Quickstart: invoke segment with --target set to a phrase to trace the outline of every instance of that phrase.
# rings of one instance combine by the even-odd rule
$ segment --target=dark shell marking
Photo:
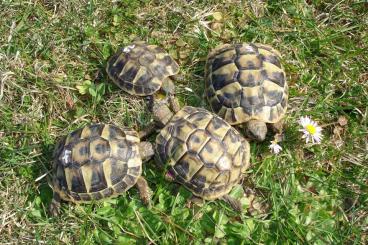
[[[72,132],[61,140],[57,145],[54,152],[53,179],[53,187],[54,191],[59,193],[64,200],[76,202],[87,202],[117,195],[127,190],[135,184],[142,171],[141,167],[142,163],[138,148],[139,138],[137,132],[127,129],[122,130],[112,125],[95,124],[79,129]]]
[[[160,89],[164,79],[170,76],[177,74],[179,71],[179,66],[167,52],[158,46],[147,44],[143,42],[135,42],[125,48],[121,49],[117,52],[108,60],[106,69],[107,73],[112,81],[127,93],[134,95],[144,96],[151,95]]]
[[[186,106],[174,116],[170,122],[161,130],[156,139],[156,157],[159,162],[168,166],[168,169],[178,183],[182,184],[196,195],[208,200],[212,200],[220,197],[228,193],[232,188],[236,184],[240,181],[242,174],[249,166],[250,151],[248,142],[232,127],[225,121],[216,115],[204,109]]]
[[[252,119],[260,120],[269,123],[274,123],[279,121],[284,116],[287,107],[288,93],[288,88],[284,71],[280,61],[280,54],[270,46],[259,44],[246,43],[242,44],[225,44],[214,49],[208,56],[205,70],[206,90],[206,95],[213,111],[233,125],[243,123]]]

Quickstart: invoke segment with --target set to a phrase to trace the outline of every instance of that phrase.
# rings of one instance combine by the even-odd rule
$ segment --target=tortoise
[[[246,128],[246,133],[248,137],[262,142],[266,138],[267,126],[280,135],[282,131],[282,120],[287,110],[288,94],[288,87],[284,70],[280,61],[281,55],[279,52],[270,46],[262,44],[244,43],[238,44],[225,44],[217,47],[209,53],[207,59],[205,67],[205,94],[213,111],[223,118],[232,125],[238,125]]]
[[[51,186],[53,190],[53,199],[50,206],[50,211],[53,216],[58,215],[61,200],[70,201],[74,203],[86,203],[110,197],[116,196],[126,191],[136,184],[139,190],[141,199],[145,204],[149,204],[150,194],[148,185],[145,179],[141,176],[142,170],[142,160],[149,160],[154,153],[153,146],[148,142],[141,142],[138,133],[132,129],[126,128],[121,129],[116,126],[107,124],[93,124],[78,129],[70,133],[61,139],[57,144],[54,151],[53,176]]]
[[[242,179],[243,173],[247,170],[250,165],[250,146],[247,140],[235,129],[231,125],[221,118],[205,109],[186,106],[175,114],[167,124],[159,133],[156,138],[155,151],[155,158],[161,166],[166,166],[167,176],[173,180],[181,184],[193,193],[197,197],[207,200],[221,199],[227,202],[236,210],[241,210],[240,203],[236,200],[228,195],[232,188]],[[157,108],[156,112],[162,108]]]
[[[163,49],[155,45],[151,45],[141,41],[135,41],[129,45],[118,50],[115,54],[111,56],[107,63],[106,71],[110,79],[120,88],[131,95],[142,96],[152,96],[157,95],[156,99],[163,94],[168,95],[170,105],[177,110],[179,105],[177,100],[174,98],[175,88],[174,84],[171,79],[179,72],[179,66],[171,56]]]

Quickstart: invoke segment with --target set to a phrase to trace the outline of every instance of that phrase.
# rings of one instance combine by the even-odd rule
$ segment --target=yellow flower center
[[[312,135],[316,133],[316,127],[312,126],[314,125],[309,124],[305,126],[306,130]]]

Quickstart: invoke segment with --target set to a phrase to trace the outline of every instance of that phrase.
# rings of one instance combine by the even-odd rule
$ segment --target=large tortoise
[[[178,110],[179,105],[174,96],[175,90],[175,86],[171,79],[179,72],[179,66],[171,56],[163,49],[155,45],[151,45],[142,41],[136,41],[131,44],[118,50],[115,54],[111,56],[107,63],[106,71],[111,80],[118,86],[126,92],[132,95],[143,96],[151,96],[156,98],[161,96],[154,96],[164,94],[169,97],[169,101],[174,110]]]
[[[214,114],[204,109],[186,106],[174,115],[164,128],[160,132],[156,138],[155,155],[158,162],[167,167],[168,174],[174,180],[182,184],[196,196],[208,200],[212,200],[220,198],[228,202],[235,210],[241,210],[239,202],[227,195],[231,190],[242,178],[245,171],[250,165],[250,147],[248,142],[229,124],[221,118]],[[156,107],[156,112],[161,109]]]
[[[247,136],[260,141],[264,140],[267,132],[267,128],[266,124],[279,134],[282,130],[282,120],[286,112],[288,97],[288,87],[284,70],[280,61],[280,53],[268,45],[248,43],[242,43],[240,44],[227,44],[219,46],[210,52],[207,58],[205,69],[206,95],[213,111],[219,115],[232,125],[240,125],[246,127]]]
[[[61,200],[70,201],[76,203],[84,203],[105,198],[116,196],[126,191],[136,184],[139,190],[142,201],[146,204],[149,202],[149,188],[145,179],[141,176],[142,170],[142,159],[147,160],[154,154],[152,145],[148,142],[141,142],[137,132],[127,128],[121,129],[113,125],[103,124],[93,124],[76,130],[63,137],[55,147],[54,156],[52,188],[53,188],[54,196],[50,206],[50,212],[54,215],[58,214]]]

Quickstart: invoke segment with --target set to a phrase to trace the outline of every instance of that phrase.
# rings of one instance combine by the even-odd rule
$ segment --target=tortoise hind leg
[[[55,217],[58,216],[60,213],[61,199],[59,193],[55,192],[53,194],[53,198],[50,204],[49,209],[49,213],[52,214],[50,215]]]
[[[150,205],[151,193],[151,191],[146,180],[141,176],[140,176],[137,181],[136,184],[139,191],[140,197],[143,203],[148,206]]]

